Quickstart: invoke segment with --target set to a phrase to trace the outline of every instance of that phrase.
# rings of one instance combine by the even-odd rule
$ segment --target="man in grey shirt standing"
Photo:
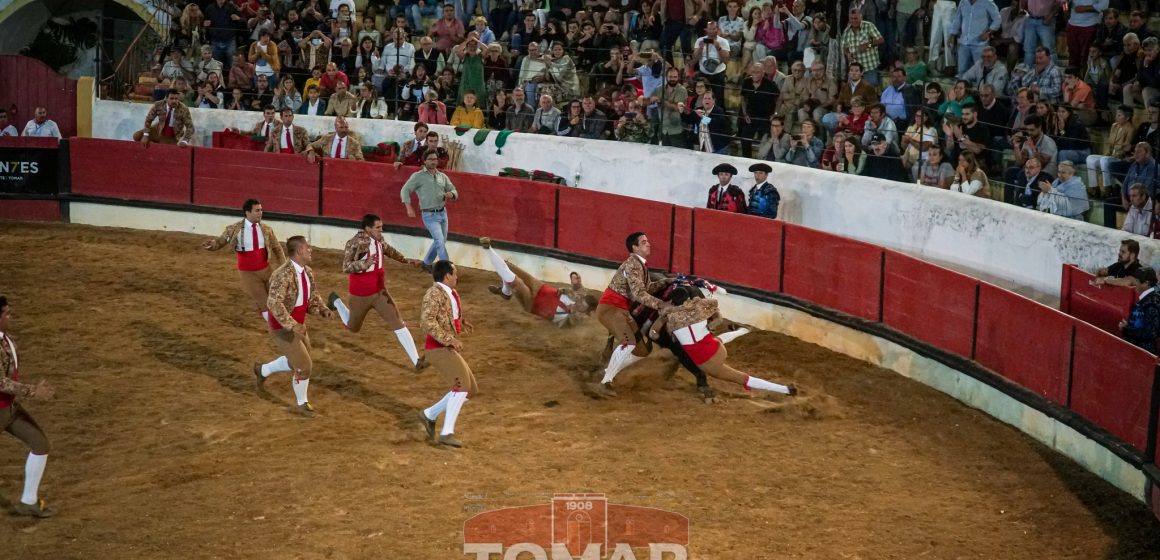
[[[445,208],[445,202],[459,198],[457,192],[449,177],[437,169],[439,159],[436,150],[428,150],[423,157],[423,169],[414,173],[404,185],[401,191],[401,198],[409,217],[417,217],[411,203],[412,192],[417,195],[424,225],[430,233],[434,242],[422,262],[424,269],[429,271],[436,257],[442,260],[450,260],[445,247],[448,231],[448,220]]]

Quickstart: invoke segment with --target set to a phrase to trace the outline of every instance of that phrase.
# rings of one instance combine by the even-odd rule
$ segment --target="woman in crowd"
[[[962,114],[962,106],[976,101],[969,91],[969,84],[963,80],[957,80],[951,90],[950,94],[944,102],[938,107],[938,114],[944,116],[948,114],[952,114],[957,118],[961,118]]]
[[[1083,220],[1083,214],[1090,208],[1086,190],[1082,182],[1075,174],[1074,165],[1069,161],[1061,161],[1057,167],[1058,178],[1052,184],[1042,180],[1038,185],[1041,192],[1037,204],[1038,209],[1045,212],[1072,219]]]
[[[462,44],[458,45],[453,48],[455,56],[461,61],[459,86],[456,97],[456,105],[462,104],[463,96],[466,91],[472,91],[478,93],[487,91],[484,76],[484,67],[482,51],[482,44],[478,35],[472,30]]]
[[[805,119],[801,124],[801,133],[794,138],[793,143],[786,158],[787,163],[807,167],[817,168],[819,164],[824,145],[821,139],[817,137],[817,126],[812,119]]]
[[[773,115],[770,120],[770,128],[769,132],[762,140],[757,152],[757,158],[769,161],[778,162],[785,162],[788,154],[793,142],[793,137],[785,130],[784,117],[777,115]]]
[[[503,52],[503,47],[498,43],[493,42],[488,45],[486,54],[483,60],[484,76],[488,100],[492,99],[501,91],[509,90],[513,84],[513,75],[510,65]]]
[[[292,76],[284,75],[273,93],[273,105],[276,111],[280,112],[284,108],[289,108],[296,113],[303,101],[301,95],[298,91]]]
[[[482,16],[475,16],[472,21],[474,28],[473,30],[482,44],[489,45],[496,41],[495,33],[488,27],[488,20]]]
[[[426,94],[425,101],[418,106],[418,121],[428,124],[448,124],[448,118],[446,112],[446,106],[443,102],[439,100],[437,93],[430,89]]]
[[[566,53],[563,43],[555,42],[551,45],[548,66],[549,74],[554,83],[559,87],[561,99],[566,100],[572,100],[580,97],[580,85],[575,63]]]
[[[754,7],[749,10],[748,17],[745,22],[742,32],[742,51],[741,68],[749,68],[754,58],[754,50],[757,43],[756,35],[758,28],[762,21],[762,9],[759,7]]]
[[[928,124],[928,115],[926,111],[921,109],[915,111],[913,122],[900,137],[900,142],[903,152],[900,158],[904,168],[909,169],[912,177],[918,178],[920,164],[928,158],[931,146],[937,145],[938,133],[936,129]]]
[[[418,121],[418,107],[426,100],[428,93],[433,93],[431,81],[427,75],[425,64],[416,64],[413,71],[412,78],[404,85],[401,95],[401,102],[399,110],[399,120]]]
[[[508,111],[513,105],[508,96],[506,90],[500,89],[496,91],[487,115],[487,127],[496,130],[502,130],[507,129],[507,115]]]
[[[340,4],[338,17],[331,22],[330,36],[335,45],[338,45],[341,41],[346,40],[353,42],[357,34],[356,26],[352,19],[349,6],[345,4]]]
[[[959,155],[958,165],[949,190],[985,198],[991,198],[991,192],[988,178],[983,170],[979,168],[975,156],[971,152],[965,151]]]
[[[1075,164],[1086,164],[1086,160],[1091,153],[1091,146],[1086,126],[1080,121],[1073,108],[1063,104],[1055,106],[1055,112],[1053,116],[1055,133],[1053,137],[1057,147],[1057,162],[1069,161]]]
[[[354,64],[359,68],[365,68],[369,74],[374,74],[374,70],[379,67],[379,59],[377,43],[370,37],[363,37],[360,41]],[[377,83],[381,84],[382,80],[380,78]]]
[[[388,112],[386,103],[378,97],[376,90],[370,82],[364,82],[360,89],[358,105],[356,107],[354,117],[368,119],[386,119]]]
[[[865,167],[866,157],[862,151],[860,146],[860,142],[851,136],[845,138],[840,147],[839,153],[834,164],[834,171],[847,174],[860,175]]]
[[[382,33],[378,30],[374,16],[368,16],[363,17],[361,26],[357,35],[360,46],[362,45],[364,40],[369,38],[373,45],[383,45],[383,40]]]
[[[860,96],[856,96],[851,99],[850,104],[849,113],[839,113],[836,130],[842,130],[847,131],[856,136],[861,137],[865,129],[866,124],[869,119],[869,115],[866,111],[865,102]]]
[[[829,56],[829,46],[831,39],[830,27],[824,12],[806,9],[813,14],[810,26],[805,32],[807,34],[805,40],[806,47],[803,53],[803,63],[810,68],[815,61],[825,61]]]
[[[949,189],[956,175],[956,173],[949,163],[945,162],[942,151],[938,149],[929,150],[927,159],[920,164],[917,181],[919,185],[939,188],[944,189]]]
[[[1087,157],[1085,163],[1088,174],[1088,187],[1097,188],[1101,191],[1114,185],[1110,168],[1113,162],[1121,161],[1130,154],[1133,148],[1132,144],[1133,130],[1131,119],[1133,111],[1130,107],[1121,105],[1115,112],[1115,121],[1112,125],[1107,140],[1107,153],[1103,155],[1094,154]]]

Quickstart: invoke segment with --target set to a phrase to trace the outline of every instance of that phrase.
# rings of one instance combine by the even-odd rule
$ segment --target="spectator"
[[[568,101],[580,98],[580,84],[575,63],[566,53],[562,43],[554,42],[550,50],[550,57],[547,62],[548,72],[552,80],[560,89],[561,98]]]
[[[255,77],[254,66],[246,61],[244,53],[236,52],[234,58],[234,62],[230,69],[228,84],[229,88],[238,88],[244,90],[249,90],[253,88],[255,84]]]
[[[338,159],[352,159],[362,161],[364,158],[361,145],[357,138],[349,134],[348,122],[344,117],[340,116],[334,120],[334,131],[325,134],[307,147],[306,152],[310,163],[315,163],[318,157]]]
[[[992,0],[961,0],[955,11],[949,28],[952,41],[958,43],[958,75],[963,76],[976,62],[981,60],[983,48],[987,45],[993,35],[999,31],[1001,23],[998,9]]]
[[[786,124],[791,128],[794,121],[799,120],[797,115],[799,108],[803,106],[809,95],[809,79],[806,75],[805,66],[801,61],[794,61],[790,67],[790,73],[783,82],[783,86],[779,92],[778,102],[775,113],[780,115],[786,120]]]
[[[430,124],[448,124],[445,103],[438,99],[438,94],[432,90],[428,90],[425,94],[425,101],[418,106],[417,116],[419,122]]]
[[[695,44],[691,60],[697,61],[698,74],[706,79],[711,87],[717,100],[724,101],[725,72],[730,56],[730,50],[728,41],[718,35],[719,29],[716,21],[709,21],[705,29],[705,36],[698,39]]]
[[[1020,86],[1025,87],[1036,93],[1039,98],[1051,103],[1059,103],[1062,99],[1062,76],[1058,67],[1053,64],[1049,51],[1045,48],[1041,47],[1035,50],[1034,59],[1034,64],[1027,73],[1020,79]]]
[[[749,189],[748,214],[759,216],[776,220],[780,203],[780,194],[776,187],[767,181],[768,176],[772,169],[767,163],[757,163],[749,166],[749,171],[753,173],[755,184]]]
[[[215,0],[204,8],[205,20],[203,24],[207,29],[206,36],[210,43],[214,57],[224,66],[230,63],[234,58],[237,46],[235,36],[236,24],[242,20],[241,16],[237,14],[234,6],[226,0]]]
[[[685,132],[682,115],[684,114],[688,93],[686,89],[680,82],[680,72],[675,68],[669,68],[666,72],[666,80],[660,101],[661,123],[660,138],[662,145],[684,148],[690,148]]]
[[[1111,170],[1111,163],[1126,159],[1133,149],[1131,142],[1132,132],[1131,127],[1132,109],[1121,105],[1115,112],[1115,122],[1113,123],[1106,141],[1107,149],[1106,155],[1089,155],[1085,161],[1088,172],[1088,187],[1098,187],[1101,192],[1113,185]]]
[[[1088,138],[1086,127],[1074,113],[1074,108],[1062,104],[1055,107],[1055,127],[1057,132],[1055,139],[1058,150],[1058,162],[1068,161],[1074,164],[1085,164],[1087,158],[1091,152],[1091,144]]]
[[[701,96],[702,108],[685,114],[684,118],[687,123],[693,126],[693,132],[697,139],[696,150],[710,152],[724,155],[728,152],[732,131],[729,119],[722,107],[718,105],[712,92],[706,92]]]
[[[949,189],[955,177],[955,171],[950,164],[943,161],[942,150],[929,150],[927,160],[921,163],[918,174],[918,184],[924,186],[935,187],[943,189]]]
[[[920,99],[921,95],[916,87],[907,83],[905,71],[901,68],[896,67],[891,70],[890,85],[884,89],[880,97],[880,101],[889,117],[894,120],[896,127],[905,127],[908,122],[913,120],[913,116],[921,103]]]
[[[359,28],[356,39],[361,44],[366,39],[370,39],[372,44],[376,46],[384,43],[383,36],[377,27],[375,18],[365,14],[362,19],[362,24]]]
[[[248,57],[248,62],[255,64],[255,73],[259,75],[264,75],[271,79],[275,77],[280,70],[281,66],[281,60],[276,43],[271,40],[271,34],[269,30],[264,29],[260,32],[258,40],[250,45]]]
[[[998,53],[993,47],[987,46],[981,50],[981,59],[962,75],[961,79],[967,82],[972,90],[978,90],[988,84],[994,86],[996,91],[1004,91],[1009,77],[1007,67],[1002,63],[998,62]]]
[[[587,96],[581,102],[582,110],[579,123],[575,126],[579,127],[579,137],[590,139],[604,139],[609,120],[605,113],[596,108],[596,102],[591,96]]]
[[[482,110],[476,106],[477,100],[477,96],[475,90],[466,90],[463,95],[463,104],[456,107],[450,120],[450,125],[458,127],[467,127],[477,129],[481,129],[485,127],[485,119]]]
[[[275,109],[280,112],[283,108],[289,108],[292,112],[296,112],[302,104],[303,100],[296,87],[293,77],[285,75],[274,91],[272,103]]]
[[[1143,142],[1135,144],[1134,153],[1134,158],[1128,169],[1122,184],[1129,185],[1139,183],[1143,185],[1150,197],[1156,198],[1160,179],[1157,163],[1153,156],[1151,144]],[[1122,205],[1126,207],[1126,199],[1122,199]]]
[[[1152,232],[1153,212],[1153,201],[1148,195],[1146,190],[1142,184],[1137,183],[1131,185],[1128,189],[1129,205],[1127,215],[1122,229],[1126,232],[1143,236],[1150,236]]]
[[[284,73],[299,74],[305,72],[306,67],[303,63],[303,52],[301,46],[304,39],[303,28],[301,25],[293,25],[290,33],[278,42],[278,51],[281,58],[281,65]]]
[[[1023,64],[1028,67],[1033,66],[1036,49],[1040,47],[1054,49],[1056,45],[1056,18],[1059,11],[1060,3],[1056,0],[1022,0],[1019,5],[1029,14],[1023,25],[1023,40],[1022,44],[1024,56]]]
[[[1109,4],[1109,0],[1071,0],[1070,5],[1071,14],[1066,29],[1066,35],[1069,57],[1069,61],[1078,61],[1088,54],[1089,48],[1094,44],[1098,28],[1102,18],[1100,13],[1107,9]]]
[[[758,149],[757,158],[769,161],[780,162],[786,162],[788,154],[793,142],[793,138],[785,129],[783,117],[775,114],[770,119],[769,133],[764,137]]]
[[[487,127],[494,130],[510,130],[507,125],[508,112],[512,107],[512,103],[507,93],[503,89],[497,90],[491,105],[485,115],[487,123]]]
[[[927,81],[928,77],[928,71],[926,63],[919,59],[917,47],[907,47],[905,55],[905,61],[903,68],[906,74],[907,83],[913,85],[919,84]],[[937,0],[940,2],[949,2],[949,0]]]
[[[1143,11],[1137,10],[1133,10],[1130,14],[1129,21],[1127,27],[1128,33],[1135,34],[1140,43],[1148,38],[1156,36],[1147,26],[1148,17]]]
[[[912,177],[919,178],[921,165],[928,159],[931,152],[942,151],[938,149],[930,150],[936,146],[939,138],[937,130],[928,124],[928,113],[922,109],[914,112],[913,123],[901,137],[901,145],[902,149],[901,162],[904,168],[911,170]],[[946,168],[950,168],[949,163]]]
[[[837,129],[850,132],[858,139],[861,137],[869,120],[869,116],[863,98],[859,97],[854,97],[850,102],[848,113],[839,114]]]
[[[908,174],[899,163],[899,155],[897,149],[891,145],[882,133],[875,133],[870,140],[870,146],[865,156],[865,164],[859,174],[867,176],[902,182],[906,181]]]
[[[979,101],[976,105],[976,111],[977,119],[990,127],[993,137],[1002,139],[1006,136],[1005,125],[1011,118],[1011,108],[998,97],[998,90],[990,84],[985,84],[979,92]],[[1002,146],[1000,142],[996,142],[996,146]]]
[[[188,80],[194,78],[193,66],[189,61],[184,59],[184,54],[180,48],[173,47],[169,52],[169,58],[164,64],[158,77],[171,82],[178,77],[183,77]]]
[[[1031,115],[1026,118],[1023,128],[1015,131],[1011,140],[1015,150],[1015,166],[1008,169],[1004,177],[1004,182],[1008,184],[1016,184],[1016,178],[1027,160],[1031,158],[1039,159],[1044,171],[1052,175],[1056,173],[1057,155],[1057,147],[1054,141],[1042,131],[1045,123],[1043,118],[1038,115]],[[1008,202],[1015,202],[1010,197],[1004,196]]]
[[[1107,60],[1102,55],[1098,49],[1093,46],[1089,53],[1083,72],[1082,79],[1092,91],[1097,108],[1104,108],[1108,106],[1109,96],[1108,94],[1112,72]]]
[[[34,118],[26,123],[21,136],[30,137],[54,137],[59,140],[62,136],[56,122],[47,118],[47,109],[41,106],[34,109]],[[169,100],[176,98],[175,103],[180,104],[180,95],[173,91],[164,101],[153,104],[155,109],[160,105],[172,105]],[[174,112],[183,112],[188,115],[188,109],[181,105],[179,109],[175,107]],[[182,138],[185,136],[178,133],[177,138]],[[173,121],[166,121],[171,124],[176,125]],[[150,128],[146,120],[146,129]],[[135,140],[140,140],[135,136]]]
[[[1103,24],[1097,28],[1093,44],[1093,48],[1098,48],[1104,59],[1110,59],[1120,53],[1122,49],[1123,38],[1128,31],[1126,27],[1119,20],[1119,11],[1114,8],[1109,8],[1103,12]]]
[[[240,87],[233,87],[230,98],[227,102],[226,110],[243,111],[248,110],[247,105],[248,101],[243,91]]]
[[[217,74],[219,79],[223,78],[223,64],[219,61],[213,58],[213,48],[209,45],[203,45],[200,49],[200,58],[195,65],[193,72],[195,73],[197,81],[202,82],[208,80],[209,74]],[[195,3],[190,5],[196,6]]]
[[[252,93],[248,96],[249,102],[247,106],[249,110],[258,111],[262,110],[265,106],[273,104],[273,93],[269,83],[269,78],[265,75],[257,75],[257,86]]]
[[[979,168],[974,155],[968,152],[963,152],[959,157],[954,179],[950,187],[951,191],[959,192],[984,198],[991,198],[989,181],[983,170]]]
[[[267,137],[265,151],[289,154],[300,154],[305,152],[309,145],[309,140],[305,128],[293,124],[294,110],[288,107],[283,107],[280,112],[281,122],[276,124],[272,132]]]
[[[720,164],[713,169],[713,174],[717,176],[719,183],[710,187],[708,195],[707,208],[737,213],[747,213],[747,208],[745,194],[739,187],[731,183],[732,179],[737,173],[736,168],[729,164]]]
[[[693,0],[658,0],[662,25],[660,37],[660,45],[663,56],[669,63],[673,63],[672,49],[678,38],[681,43],[681,53],[694,53],[692,37],[694,26],[700,24],[704,16],[705,9],[703,5]],[[691,60],[699,60],[695,56]]]
[[[333,84],[337,88],[328,100],[325,115],[330,116],[348,117],[353,116],[359,99],[348,91],[346,82],[342,81],[338,81]]]
[[[1055,179],[1052,175],[1043,171],[1041,162],[1037,159],[1031,158],[1026,161],[1021,172],[1017,175],[1014,183],[1006,188],[1015,190],[1015,199],[1017,204],[1026,208],[1038,208],[1038,202],[1041,192],[1038,184],[1043,183],[1051,184]]]
[[[974,103],[974,98],[968,93],[968,84],[963,80],[957,80],[952,87],[949,95],[945,101],[938,107],[937,114],[941,116],[952,115],[956,118],[961,118],[962,114],[962,106],[968,103]]]
[[[224,100],[221,94],[208,82],[201,82],[197,84],[197,93],[190,107],[206,109],[213,109],[224,108]],[[4,135],[0,132],[0,136]]]
[[[777,105],[780,92],[778,86],[772,81],[765,78],[763,67],[757,63],[750,67],[748,77],[743,81],[741,89],[741,105],[740,110],[742,155],[747,158],[751,156],[754,137],[762,134],[769,129],[769,119]]]
[[[519,88],[514,88],[511,93],[512,101],[511,105],[507,110],[506,124],[508,129],[517,132],[534,132],[532,125],[536,111],[527,103],[523,89]]]
[[[400,94],[401,104],[398,110],[399,120],[418,120],[418,106],[425,102],[428,93],[433,93],[433,84],[427,74],[426,66],[422,64],[416,64],[410,80],[404,85]]]
[[[802,54],[802,60],[808,68],[816,61],[822,61],[829,57],[829,49],[832,38],[829,24],[826,19],[825,13],[817,10],[810,10],[813,15],[809,28],[804,32]]]
[[[547,134],[551,135],[558,134],[560,122],[562,115],[559,109],[555,107],[553,98],[549,95],[545,95],[540,96],[539,107],[534,114],[531,125],[531,132],[541,134]]]
[[[179,92],[171,90],[164,99],[153,104],[146,116],[143,128],[133,134],[133,140],[147,147],[150,143],[175,144],[181,147],[188,147],[193,138],[194,126],[189,109],[183,104]],[[24,136],[51,136],[51,134],[29,134],[29,128],[37,121],[33,120],[26,129]],[[44,108],[37,107],[34,114],[39,120],[44,114]],[[51,121],[40,120],[51,125],[55,131],[57,125]],[[55,135],[59,140],[60,135],[57,131]]]
[[[386,119],[388,115],[388,108],[386,103],[378,96],[373,84],[365,82],[360,91],[358,100],[352,116],[356,118],[379,119]]]
[[[835,139],[835,149],[837,153],[833,167],[835,172],[857,175],[862,174],[866,161],[866,156],[861,149],[860,144],[853,136],[844,138],[839,145]]]
[[[848,69],[848,82],[841,87],[837,96],[834,111],[822,117],[822,123],[825,128],[832,131],[837,129],[840,114],[851,105],[851,101],[855,96],[864,100],[869,99],[877,99],[878,95],[873,85],[864,80],[863,67],[859,62],[851,62]]]
[[[864,76],[870,87],[870,94],[858,93],[865,98],[872,99],[877,97],[874,87],[878,84],[877,69],[880,63],[879,51],[878,47],[884,43],[884,39],[873,23],[863,21],[861,9],[852,7],[849,11],[849,24],[841,37],[841,47],[850,62],[851,72],[856,62],[859,68],[858,79],[851,77],[850,87],[852,91]]]
[[[1040,181],[1037,186],[1041,192],[1037,202],[1037,208],[1042,211],[1070,219],[1083,220],[1083,215],[1090,208],[1086,190],[1079,177],[1075,175],[1074,165],[1069,161],[1063,161],[1058,166],[1059,177],[1053,182]]]
[[[490,45],[496,41],[495,33],[488,26],[488,19],[482,16],[477,16],[472,19],[473,30],[482,45]]]
[[[739,0],[729,0],[725,5],[726,13],[720,16],[717,21],[719,31],[720,35],[728,41],[731,53],[741,53],[746,24],[745,19],[741,16],[740,9],[741,6]]]
[[[1124,94],[1124,85],[1133,81],[1137,73],[1137,66],[1141,57],[1139,51],[1142,44],[1135,33],[1126,33],[1123,39],[1123,52],[1111,62],[1111,74],[1108,91],[1109,99],[1120,99]]]
[[[307,87],[307,99],[300,105],[298,113],[303,115],[314,116],[321,116],[325,114],[327,109],[325,100],[321,100],[319,94],[319,89],[317,85],[312,85]]]
[[[1062,104],[1070,108],[1078,120],[1082,121],[1086,127],[1095,123],[1096,119],[1095,109],[1096,101],[1091,87],[1081,80],[1077,69],[1069,67],[1064,74],[1063,90],[1062,95],[1063,99]]]
[[[1097,269],[1094,274],[1096,278],[1093,282],[1098,285],[1106,283],[1114,285],[1135,286],[1134,274],[1143,267],[1139,261],[1140,245],[1135,239],[1124,239],[1120,244],[1117,261],[1110,266]]]
[[[350,88],[350,80],[346,74],[340,70],[334,62],[329,62],[326,67],[326,70],[319,79],[319,85],[322,96],[327,97],[331,96],[339,91],[339,84],[341,84],[344,92]],[[334,106],[334,100],[330,99],[327,104]]]
[[[812,119],[806,119],[801,122],[800,132],[795,139],[786,158],[786,162],[800,166],[815,168],[819,166],[821,157],[824,147],[822,140],[816,136],[818,127]]]
[[[330,59],[333,43],[330,37],[326,35],[320,30],[314,29],[310,34],[299,42],[299,46],[302,58],[301,64],[303,68],[327,67]],[[326,88],[322,88],[324,96],[329,94]]]
[[[622,141],[646,144],[653,144],[655,141],[655,136],[652,125],[649,122],[644,111],[630,111],[620,118],[614,131],[614,135],[617,139]]]
[[[885,107],[880,103],[875,103],[869,107],[869,117],[865,124],[862,136],[862,144],[864,148],[869,149],[875,135],[881,135],[886,143],[897,156],[899,132],[896,125],[892,119],[887,118]]]
[[[383,47],[381,56],[377,58],[377,63],[373,68],[373,78],[377,86],[381,88],[384,96],[397,112],[400,89],[410,80],[416,66],[416,53],[414,45],[406,41],[405,32],[396,28],[389,32],[391,41]]]
[[[1123,84],[1123,101],[1125,105],[1134,106],[1148,106],[1160,93],[1160,41],[1157,37],[1150,37],[1142,42],[1143,56],[1138,63],[1135,78]],[[1137,98],[1141,103],[1136,103]]]
[[[454,46],[453,53],[459,59],[459,66],[458,71],[460,75],[459,88],[457,92],[456,105],[463,103],[465,92],[470,90],[477,94],[477,101],[479,93],[485,95],[487,87],[484,76],[484,68],[482,48],[483,45],[473,30],[462,44]]]
[[[1157,338],[1160,334],[1160,294],[1155,291],[1157,275],[1154,269],[1145,267],[1137,270],[1134,274],[1137,284],[1136,289],[1139,294],[1138,300],[1132,306],[1128,318],[1120,322],[1119,326],[1125,340],[1153,354],[1157,353]]]
[[[836,163],[840,156],[844,148],[844,144],[846,139],[852,135],[847,132],[839,131],[833,134],[829,142],[825,147],[822,152],[819,168],[831,171],[836,170]]]
[[[447,52],[451,46],[461,43],[466,38],[466,30],[463,22],[455,17],[455,7],[449,4],[443,7],[443,17],[435,22],[430,31],[430,35],[435,41],[435,47],[442,52]]]

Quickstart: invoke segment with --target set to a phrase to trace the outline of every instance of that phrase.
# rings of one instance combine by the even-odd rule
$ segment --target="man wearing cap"
[[[901,165],[898,152],[893,147],[882,133],[874,133],[870,139],[870,149],[866,156],[865,167],[860,175],[897,181],[910,182],[904,169]]]
[[[774,185],[767,181],[768,175],[773,169],[766,163],[757,163],[749,167],[749,171],[754,174],[755,185],[749,190],[748,213],[754,215],[772,219],[776,219],[780,200],[780,194]]]
[[[1138,282],[1136,289],[1139,294],[1138,300],[1132,306],[1128,318],[1120,322],[1119,326],[1125,340],[1154,354],[1157,350],[1157,337],[1160,337],[1160,294],[1156,293],[1157,276],[1156,271],[1148,266],[1137,270],[1134,275]]]
[[[713,173],[719,178],[719,184],[711,186],[708,196],[707,208],[738,213],[747,213],[745,194],[738,186],[731,184],[731,180],[737,173],[737,169],[729,164],[720,164],[713,169]]]

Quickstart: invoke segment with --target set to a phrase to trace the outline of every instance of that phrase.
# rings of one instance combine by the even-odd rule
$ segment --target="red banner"
[[[575,188],[559,188],[558,245],[559,250],[620,262],[627,258],[625,239],[635,231],[644,231],[652,246],[652,253],[648,260],[649,268],[667,268],[669,264],[669,243],[673,216],[670,204]]]
[[[878,321],[883,249],[869,244],[790,224],[784,224],[784,276],[782,289],[786,294],[869,320]]]
[[[774,292],[780,291],[782,235],[783,222],[759,217],[699,208],[694,210],[694,227],[693,272],[697,275],[723,282]]]
[[[249,198],[261,199],[265,211],[312,216],[318,216],[320,171],[318,164],[310,164],[305,156],[273,153],[262,153],[206,148],[194,148],[194,203],[199,205],[238,208]]]
[[[1074,343],[1070,408],[1141,451],[1145,451],[1149,437],[1148,427],[1152,404],[1151,399],[1157,359],[1152,354],[1113,335],[1081,322],[1077,322]]]
[[[1074,319],[1060,312],[1029,299],[986,283],[980,283],[980,289],[976,349],[976,361],[1011,381],[1066,407],[1069,389],[1068,375]]]
[[[190,175],[192,152],[190,148],[182,148],[174,145],[152,144],[146,147],[134,142],[99,139],[75,138],[69,141],[73,193],[125,199],[182,203],[190,203]]]
[[[883,323],[915,338],[969,359],[972,352],[978,280],[891,250],[886,250],[886,260],[883,296]]]

